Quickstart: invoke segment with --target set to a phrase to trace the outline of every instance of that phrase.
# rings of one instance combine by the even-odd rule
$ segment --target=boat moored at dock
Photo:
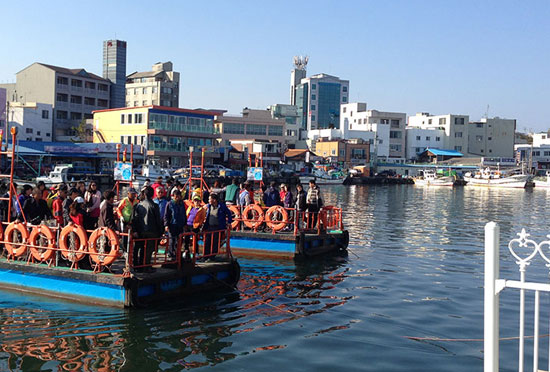
[[[418,176],[414,178],[414,184],[418,186],[442,186],[451,187],[454,185],[456,178],[453,176],[447,176],[443,175],[439,176],[436,171],[432,170],[422,170]]]
[[[486,168],[479,171],[473,174],[469,172],[464,175],[464,180],[467,182],[467,186],[498,187],[503,188],[525,188],[533,185],[530,175],[520,174],[506,174],[497,170],[497,171]]]

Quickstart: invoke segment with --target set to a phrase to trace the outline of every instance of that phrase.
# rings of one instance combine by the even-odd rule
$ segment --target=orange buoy
[[[265,219],[266,225],[270,228],[275,231],[279,231],[286,227],[288,223],[288,214],[286,210],[281,206],[277,205],[271,207],[266,211],[265,215]],[[273,218],[277,214],[281,215],[281,220],[274,220]]]
[[[240,211],[238,207],[234,205],[232,205],[228,208],[233,215],[233,221],[231,224],[231,229],[236,229],[238,226],[240,221],[238,220],[241,218],[241,214]]]
[[[54,256],[55,252],[55,235],[49,227],[45,225],[39,225],[34,227],[30,234],[29,239],[30,250],[32,255],[36,260],[41,261],[46,261],[50,259]],[[47,239],[47,246],[39,246],[39,240],[42,235]]]
[[[250,204],[245,208],[243,212],[242,217],[246,226],[252,229],[256,229],[258,227],[263,223],[264,215],[262,208],[259,205],[255,204]],[[257,214],[257,218],[255,218],[249,219],[248,217],[250,212]]]
[[[83,227],[78,225],[71,224],[64,227],[61,232],[59,240],[59,247],[64,258],[65,258],[72,262],[76,262],[81,260],[85,255],[87,250],[88,240],[86,232]],[[76,236],[75,246],[72,250],[69,243],[69,238],[71,233],[75,234]]]
[[[21,223],[13,222],[8,225],[5,231],[4,235],[5,247],[8,252],[9,256],[19,257],[25,254],[27,250],[27,241],[29,237],[28,231],[25,225]],[[17,232],[21,234],[21,242],[14,242],[14,234]]]
[[[103,265],[109,265],[113,263],[119,255],[119,240],[117,235],[112,229],[105,227],[100,227],[93,231],[91,235],[90,235],[88,248],[92,259],[95,263]],[[99,243],[99,239],[103,237],[107,238],[110,248],[109,253],[106,253]],[[107,242],[104,243],[106,246]]]

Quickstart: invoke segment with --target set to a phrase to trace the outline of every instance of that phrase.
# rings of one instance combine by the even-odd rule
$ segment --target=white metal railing
[[[520,281],[501,279],[499,273],[499,264],[500,228],[496,222],[488,222],[485,227],[485,251],[484,324],[484,372],[497,372],[499,368],[499,293],[506,288],[520,289],[519,340],[519,364],[518,371],[524,372],[525,338],[525,291],[534,291],[534,315],[533,324],[534,328],[533,339],[533,371],[538,372],[539,352],[540,292],[550,292],[550,283],[526,282],[526,270],[533,260],[539,256],[545,261],[546,266],[550,269],[550,257],[545,254],[542,248],[546,247],[550,254],[550,239],[538,243],[531,239],[524,229],[518,234],[518,238],[512,239],[508,244],[508,249],[516,261],[520,274]],[[550,344],[549,346],[548,369],[550,371]]]

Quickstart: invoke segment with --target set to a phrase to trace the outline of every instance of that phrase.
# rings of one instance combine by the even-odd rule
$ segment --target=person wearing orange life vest
[[[57,193],[57,197],[53,200],[52,207],[52,211],[54,219],[56,220],[59,226],[65,226],[65,224],[63,212],[64,212],[63,203],[67,196],[68,188],[65,184],[61,184],[58,189]]]

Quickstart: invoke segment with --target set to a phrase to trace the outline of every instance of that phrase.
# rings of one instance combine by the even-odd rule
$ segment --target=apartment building
[[[496,117],[497,118],[484,118],[477,122],[472,122],[468,124],[469,141],[468,142],[468,154],[475,155],[486,157],[514,157],[514,148],[516,124],[516,120],[512,119],[504,119]]]
[[[359,139],[353,140],[334,140],[330,141],[322,140],[317,142],[315,154],[329,160],[332,164],[339,164],[345,167],[350,167],[362,164],[367,164],[370,160],[370,145],[369,143]]]
[[[428,113],[418,113],[414,116],[410,116],[408,119],[408,126],[411,127],[425,129],[439,129],[444,131],[444,135],[441,139],[441,144],[440,149],[454,150],[464,154],[467,153],[468,147],[468,131],[469,115],[456,115],[452,114],[440,115],[431,115]]]
[[[11,102],[9,108],[7,115],[9,127],[17,127],[18,131],[18,138],[21,140],[41,142],[48,142],[52,141],[52,123],[53,109],[51,104],[36,103],[30,102],[25,103]]]
[[[279,142],[286,145],[287,141],[285,124],[285,120],[272,117],[270,110],[259,110],[244,108],[241,116],[219,115],[216,119],[216,131],[221,139],[221,145],[227,147],[231,147],[231,140],[270,140],[275,142]]]
[[[406,127],[406,159],[411,160],[415,159],[428,148],[432,148],[441,149],[443,146],[443,139],[445,136],[445,129],[433,128],[428,129],[413,127]]]
[[[106,109],[110,107],[110,87],[111,83],[107,80],[83,69],[71,69],[36,62],[16,74],[16,83],[14,95],[17,102],[23,104],[34,102],[51,105],[53,109],[52,119],[53,131],[52,135],[54,141],[68,141],[74,138],[76,133],[73,128],[79,124],[83,119],[91,119],[93,110]]]
[[[126,81],[126,107],[135,107],[153,105],[168,107],[179,107],[180,73],[173,71],[173,66],[172,62],[159,63],[152,65],[152,71],[140,72],[135,72],[127,76]]]
[[[164,166],[179,167],[188,164],[190,147],[194,148],[194,156],[200,158],[202,149],[204,149],[207,162],[211,162],[213,158],[219,156],[214,128],[214,118],[219,112],[156,106],[145,106],[143,107],[112,109],[94,111],[93,122],[94,135],[92,140],[97,143],[117,143],[141,145],[145,146],[148,158]]]

